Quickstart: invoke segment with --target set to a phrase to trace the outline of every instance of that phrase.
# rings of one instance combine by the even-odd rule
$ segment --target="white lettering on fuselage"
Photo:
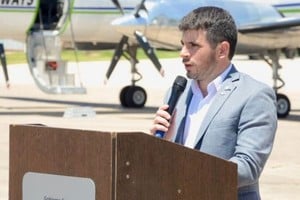
[[[33,4],[34,0],[0,0],[1,5],[16,6],[31,6]]]

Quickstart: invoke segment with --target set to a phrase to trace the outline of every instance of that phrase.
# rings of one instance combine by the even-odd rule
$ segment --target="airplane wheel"
[[[278,118],[283,118],[287,116],[289,114],[290,110],[290,102],[288,98],[288,97],[282,94],[277,94],[277,114]]]
[[[283,52],[286,58],[291,59],[295,58],[297,54],[297,49],[291,48],[287,48],[283,50]]]
[[[127,94],[130,87],[133,87],[131,86],[127,86],[125,87],[121,90],[120,97],[120,101],[122,106],[124,107],[128,107],[128,105],[126,101],[126,94]]]
[[[120,95],[121,103],[124,107],[140,108],[144,106],[147,99],[147,95],[145,91],[142,87],[136,86],[127,86],[122,90]]]

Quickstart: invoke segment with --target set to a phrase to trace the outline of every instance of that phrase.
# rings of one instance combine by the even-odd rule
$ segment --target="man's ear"
[[[218,54],[219,58],[227,58],[229,56],[230,46],[229,42],[225,41],[221,42],[218,46]]]

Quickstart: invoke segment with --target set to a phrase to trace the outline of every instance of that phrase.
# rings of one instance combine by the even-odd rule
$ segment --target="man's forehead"
[[[193,29],[189,30],[183,31],[182,36],[182,40],[187,41],[196,41],[201,37],[205,36],[206,38],[206,31],[201,30],[203,29],[194,30],[196,29]]]

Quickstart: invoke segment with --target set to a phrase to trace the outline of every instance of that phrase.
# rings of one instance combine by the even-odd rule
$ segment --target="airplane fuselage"
[[[0,3],[0,16],[1,20],[0,23],[0,27],[2,27],[0,33],[0,38],[3,39],[12,39],[20,41],[25,41],[26,35],[27,30],[29,29],[36,16],[37,9],[38,5],[38,1],[36,0],[26,0],[28,1],[23,0],[19,1],[9,0],[1,0]]]
[[[1,29],[0,34],[0,39],[11,39],[23,42],[26,40],[26,36],[29,31],[40,29],[41,30],[57,31],[63,41],[69,41],[74,40],[77,42],[88,42],[97,43],[106,42],[117,43],[122,36],[111,28],[111,21],[117,17],[123,16],[122,15],[121,11],[115,6],[111,0],[103,0],[99,1],[89,0],[0,0],[0,25]],[[121,2],[121,5],[124,5],[123,10],[125,14],[132,11],[138,3],[140,1],[134,0],[126,0]]]

